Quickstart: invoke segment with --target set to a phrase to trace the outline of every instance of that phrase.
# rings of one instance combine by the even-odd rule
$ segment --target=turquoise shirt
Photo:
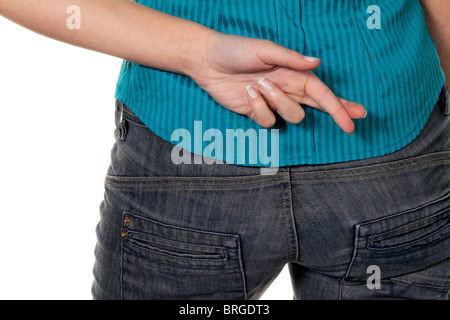
[[[422,130],[438,97],[445,80],[434,43],[427,30],[420,0],[378,0],[375,8],[371,0],[140,0],[136,2],[173,15],[192,20],[221,32],[271,40],[305,55],[322,58],[322,65],[313,71],[336,95],[363,104],[368,111],[367,119],[355,120],[356,132],[350,136],[343,132],[327,114],[305,106],[306,117],[300,124],[294,125],[279,119],[274,127],[266,132],[249,118],[231,112],[219,105],[191,79],[185,76],[150,68],[127,61],[123,62],[115,97],[128,106],[151,130],[164,139],[197,154],[240,165],[255,166],[279,166],[334,163],[381,156],[397,151],[414,140]]]

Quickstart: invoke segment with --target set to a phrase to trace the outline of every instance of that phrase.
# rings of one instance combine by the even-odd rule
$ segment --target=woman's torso
[[[226,151],[213,154],[230,163],[254,166],[274,165],[278,166],[332,163],[380,156],[397,151],[415,139],[422,129],[440,93],[444,80],[435,46],[428,32],[419,0],[379,0],[374,8],[371,0],[303,0],[299,1],[279,0],[242,1],[238,0],[138,0],[143,4],[164,12],[194,21],[225,33],[268,39],[306,55],[322,58],[322,65],[313,72],[339,96],[363,104],[370,114],[366,119],[356,121],[356,132],[351,136],[346,135],[333,121],[330,116],[314,109],[306,108],[306,117],[300,125],[293,125],[280,120],[269,134],[277,134],[278,142],[268,142],[268,150],[258,150],[259,155],[267,154],[276,149],[272,144],[277,144],[279,151],[278,163],[262,163],[262,157],[252,158],[247,155],[245,163],[239,163],[237,152]],[[245,132],[253,131],[259,134],[261,128],[245,116],[235,114],[220,106],[190,79],[184,76],[145,67],[129,62],[123,63],[115,97],[130,107],[147,126],[164,139],[176,144],[172,139],[172,133],[178,129],[185,129],[192,134],[191,145],[182,145],[190,151],[202,152],[211,142],[204,139],[202,147],[194,146],[194,137],[196,132],[214,129],[222,133],[225,147],[227,129],[241,129]],[[263,136],[257,135],[257,140],[247,138],[246,152],[250,153],[254,144],[258,149]]]

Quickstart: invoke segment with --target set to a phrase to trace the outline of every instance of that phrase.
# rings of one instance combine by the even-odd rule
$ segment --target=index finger
[[[323,111],[327,112],[334,120],[339,127],[346,133],[351,135],[355,131],[355,126],[351,118],[346,109],[338,97],[318,78],[315,74],[311,72],[309,77],[305,85],[305,93],[317,103]]]

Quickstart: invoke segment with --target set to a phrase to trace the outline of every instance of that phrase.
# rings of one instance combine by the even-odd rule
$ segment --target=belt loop
[[[118,131],[118,138],[123,141],[125,141],[127,133],[127,123],[123,116],[124,110],[124,104],[122,103],[120,103],[120,115]]]
[[[443,107],[442,105],[444,115],[446,116],[450,115],[450,94],[449,89],[447,83],[445,83],[444,88],[444,98]]]

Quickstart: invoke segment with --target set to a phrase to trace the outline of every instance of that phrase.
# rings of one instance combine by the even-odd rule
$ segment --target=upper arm
[[[423,8],[427,22],[431,28],[432,27],[439,25],[439,27],[446,28],[446,29],[450,28],[450,0],[419,0]]]

